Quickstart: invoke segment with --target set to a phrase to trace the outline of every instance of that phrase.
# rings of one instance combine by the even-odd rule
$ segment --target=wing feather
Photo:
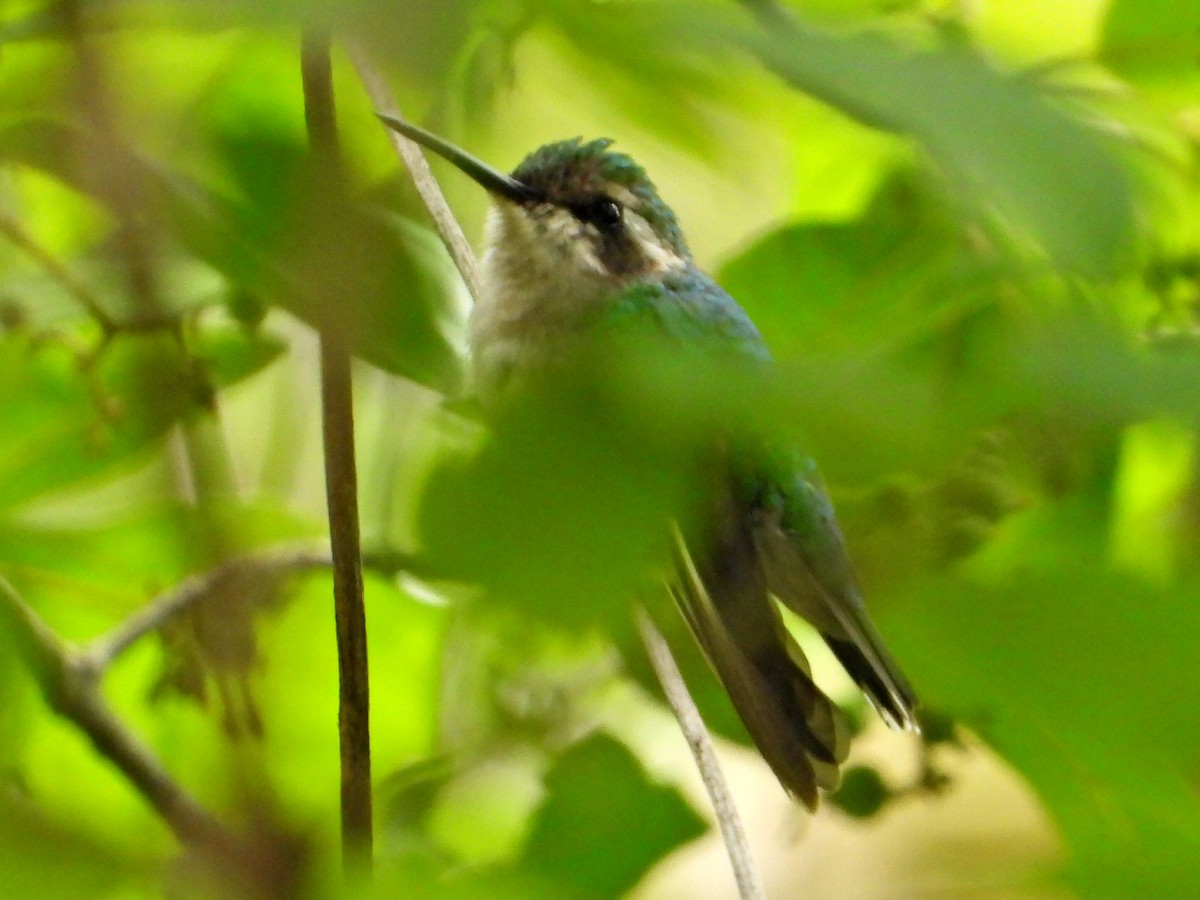
[[[889,726],[919,732],[916,696],[867,615],[832,507],[822,489],[800,474],[780,509],[761,511],[754,529],[755,540],[770,589],[786,606],[813,625]]]

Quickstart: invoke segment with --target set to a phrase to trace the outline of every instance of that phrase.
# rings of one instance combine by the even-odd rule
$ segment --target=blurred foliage
[[[59,635],[79,642],[109,631],[163,590],[234,555],[324,535],[312,325],[342,327],[357,352],[363,530],[374,550],[419,562],[421,579],[384,570],[368,578],[380,897],[616,897],[628,891],[661,859],[705,830],[677,784],[651,775],[614,721],[635,721],[657,689],[629,623],[631,593],[650,603],[713,730],[740,743],[746,735],[684,628],[652,587],[663,570],[667,515],[687,516],[698,490],[696,462],[714,422],[777,431],[811,450],[828,479],[877,621],[930,709],[917,781],[900,785],[866,765],[850,768],[834,803],[852,817],[883,818],[921,792],[954,791],[952,756],[933,766],[931,752],[969,732],[991,745],[1035,791],[1070,851],[1056,882],[1084,896],[1191,896],[1200,882],[1200,702],[1192,669],[1199,623],[1200,481],[1196,436],[1200,366],[1200,6],[1144,0],[1027,5],[849,0],[493,0],[228,3],[223,0],[3,0],[0,16],[0,571]],[[0,885],[3,896],[226,896],[302,885],[310,895],[338,894],[336,664],[325,576],[238,583],[121,656],[105,680],[105,697],[177,780],[220,817],[250,834],[237,859],[184,855],[141,797],[92,744],[38,700],[7,631],[0,632]],[[459,416],[463,294],[346,61],[335,59],[345,183],[314,169],[305,145],[298,33],[326,26],[383,60],[403,108],[502,166],[546,139],[606,133],[646,164],[709,267],[759,324],[779,363],[771,374],[635,353],[566,391],[533,396],[491,432]],[[486,198],[449,169],[437,170],[465,223],[478,223]]]

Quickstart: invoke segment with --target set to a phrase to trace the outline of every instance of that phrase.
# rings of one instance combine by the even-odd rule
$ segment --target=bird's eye
[[[583,205],[575,211],[578,217],[582,220],[593,224],[603,230],[610,230],[616,228],[622,221],[622,208],[616,201],[606,197],[601,197]]]

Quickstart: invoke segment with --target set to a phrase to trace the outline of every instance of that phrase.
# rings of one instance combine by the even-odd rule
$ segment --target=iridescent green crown
[[[634,211],[646,219],[654,230],[682,256],[689,256],[685,240],[671,209],[662,201],[644,169],[625,154],[609,150],[613,140],[601,138],[584,143],[580,137],[545,145],[528,155],[512,173],[513,177],[544,195],[549,202],[564,205],[605,194],[610,184],[618,184],[629,190],[638,200]]]

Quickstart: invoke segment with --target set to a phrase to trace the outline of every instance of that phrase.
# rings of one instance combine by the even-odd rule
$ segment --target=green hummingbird
[[[473,386],[485,410],[523,373],[538,372],[572,350],[576,338],[637,307],[665,339],[698,344],[730,359],[766,365],[770,357],[759,331],[736,301],[696,266],[675,216],[641,167],[606,139],[561,141],[538,148],[508,176],[434,135],[401,119],[381,114],[384,124],[447,159],[489,192],[493,199],[482,266],[482,293],[471,312],[468,331]],[[761,453],[730,461],[700,537],[677,537],[672,594],[754,742],[786,790],[811,809],[816,807],[819,789],[836,789],[850,734],[839,709],[814,683],[807,661],[784,626],[776,599],[810,623],[890,727],[918,731],[915,695],[869,620],[833,509],[813,464],[793,449],[762,444]]]

